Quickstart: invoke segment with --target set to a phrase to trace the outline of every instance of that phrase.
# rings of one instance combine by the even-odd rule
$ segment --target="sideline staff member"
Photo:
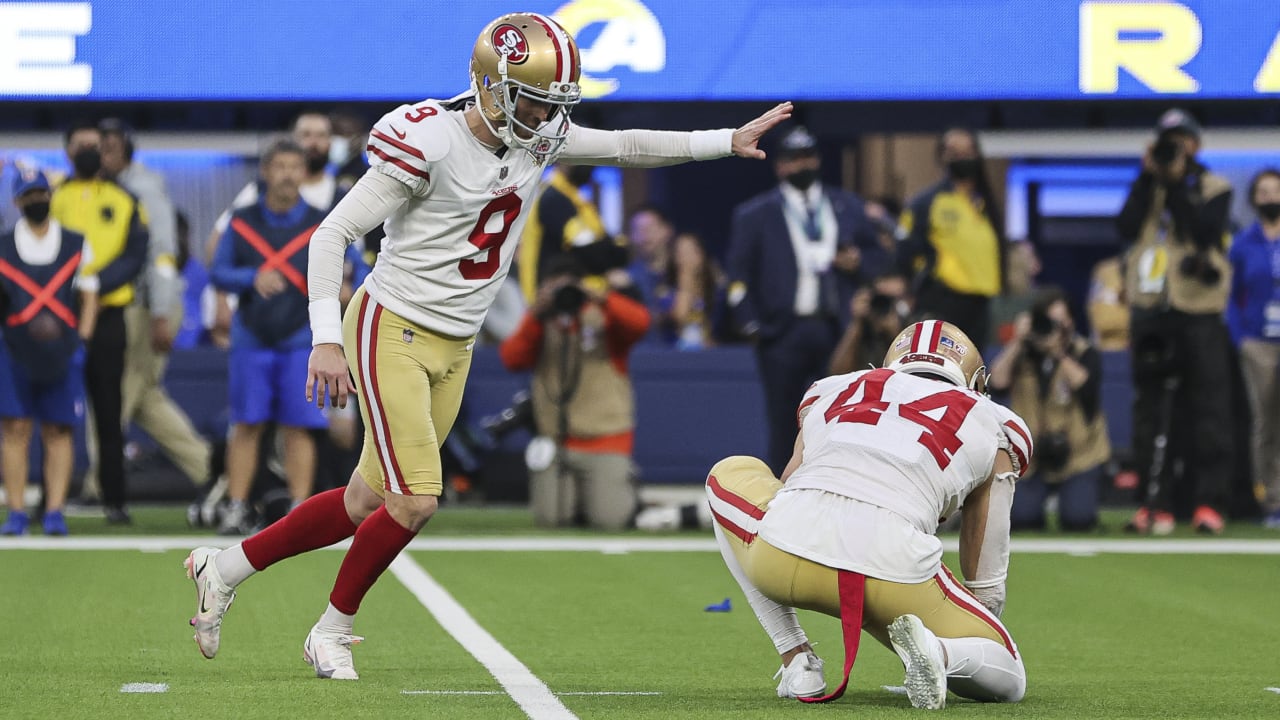
[[[900,230],[899,270],[908,277],[916,277],[916,314],[922,318],[943,319],[956,325],[981,347],[990,339],[990,300],[1001,293],[1005,284],[1003,273],[1007,251],[1000,214],[986,173],[985,162],[976,134],[966,129],[950,129],[943,133],[938,142],[937,157],[947,171],[944,179],[912,200],[901,218]]]
[[[122,402],[122,382],[126,341],[125,308],[134,300],[134,282],[145,266],[148,242],[144,216],[133,196],[114,182],[99,177],[102,165],[100,152],[101,134],[94,123],[73,126],[65,135],[65,149],[75,174],[53,192],[51,214],[63,227],[84,236],[93,258],[85,273],[98,276],[100,308],[93,334],[89,340],[85,366],[86,389],[92,408],[97,445],[99,474],[105,515],[109,524],[128,524],[131,520],[125,509],[126,498],[123,455]]]

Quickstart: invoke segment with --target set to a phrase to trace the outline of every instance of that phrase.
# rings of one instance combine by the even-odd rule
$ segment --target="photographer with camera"
[[[1101,411],[1101,360],[1097,349],[1077,333],[1064,292],[1052,286],[1038,292],[1030,313],[1021,315],[1015,323],[1014,336],[992,364],[988,387],[995,393],[1008,394],[1010,408],[1026,422],[1037,442],[1031,468],[1018,484],[1011,515],[1013,529],[1045,529],[1045,502],[1050,492],[1058,493],[1060,528],[1067,531],[1088,531],[1097,524],[1098,495],[1103,465],[1111,457],[1105,417]]]
[[[851,319],[831,356],[828,375],[838,375],[880,366],[893,341],[906,325],[906,319],[911,309],[906,296],[907,282],[902,275],[886,274],[877,277],[869,288],[863,288],[856,292],[850,303]]]
[[[1233,414],[1230,392],[1222,385],[1231,375],[1229,336],[1222,318],[1230,284],[1230,270],[1223,253],[1232,193],[1228,180],[1211,172],[1197,160],[1202,129],[1185,110],[1170,109],[1159,119],[1156,141],[1147,148],[1139,177],[1134,181],[1116,223],[1120,234],[1131,246],[1126,256],[1125,291],[1131,311],[1132,358],[1135,393],[1133,427],[1134,459],[1144,487],[1144,503],[1128,526],[1139,532],[1171,533],[1174,526],[1175,479],[1193,484],[1196,509],[1191,521],[1198,530],[1217,534],[1224,528],[1218,508],[1226,497],[1226,484],[1233,474]],[[1190,421],[1177,428],[1172,420],[1175,409]],[[1180,479],[1172,470],[1181,463]]]
[[[531,472],[531,500],[536,523],[542,526],[565,526],[582,517],[592,528],[614,530],[628,526],[637,504],[632,458],[635,418],[633,391],[628,372],[629,351],[649,329],[650,313],[643,304],[595,278],[584,282],[585,269],[575,254],[565,254],[549,259],[534,302],[516,332],[499,346],[503,364],[511,371],[533,370],[531,397],[538,436],[526,453]]]

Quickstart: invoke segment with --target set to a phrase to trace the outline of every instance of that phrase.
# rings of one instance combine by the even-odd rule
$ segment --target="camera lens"
[[[558,289],[552,299],[552,309],[556,314],[567,315],[575,315],[586,301],[586,295],[584,290],[576,284],[569,284]]]
[[[1033,313],[1030,326],[1031,334],[1042,337],[1052,334],[1056,328],[1056,323],[1047,315]]]
[[[1180,151],[1180,147],[1176,139],[1170,136],[1166,135],[1158,139],[1152,151],[1152,158],[1158,164],[1163,165],[1167,165],[1173,162],[1177,157]]]

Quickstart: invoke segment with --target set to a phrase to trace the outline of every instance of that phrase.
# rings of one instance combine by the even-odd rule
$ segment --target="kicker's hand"
[[[349,395],[355,392],[342,346],[334,343],[325,343],[314,346],[309,357],[307,383],[305,392],[307,401],[316,403],[317,407],[323,407],[326,395],[332,407],[345,408]]]
[[[766,159],[766,153],[757,147],[760,138],[767,132],[778,124],[791,117],[793,107],[791,102],[785,102],[776,106],[755,119],[747,123],[734,131],[732,139],[732,151],[736,156],[753,159]]]

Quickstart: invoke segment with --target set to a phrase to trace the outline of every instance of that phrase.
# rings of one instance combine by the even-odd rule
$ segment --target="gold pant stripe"
[[[945,638],[982,637],[1004,645],[1016,658],[1016,646],[1004,625],[971,596],[944,566],[936,576],[922,583],[906,584],[867,577],[863,621],[863,628],[885,646],[891,648],[887,630],[889,624],[903,613],[917,615],[934,634]],[[746,541],[720,522],[724,535],[740,565],[753,585],[769,598],[784,605],[840,617],[838,570],[781,550],[757,535]],[[711,471],[720,487],[717,492],[735,496],[742,505],[765,508],[783,486],[763,462],[754,458],[732,457],[718,463]]]
[[[409,494],[393,449],[388,425],[376,374],[378,329],[380,317],[383,309],[366,294],[359,303],[359,334],[357,340],[358,370],[363,381],[362,385],[364,390],[361,394],[368,409],[369,426],[373,431],[374,443],[384,480],[384,489],[397,494]]]
[[[364,445],[356,471],[377,494],[441,495],[443,483],[439,446],[456,420],[470,365],[472,338],[445,338],[409,321],[377,303],[362,287],[352,298],[343,322],[344,348],[356,382],[360,410],[365,426]]]

